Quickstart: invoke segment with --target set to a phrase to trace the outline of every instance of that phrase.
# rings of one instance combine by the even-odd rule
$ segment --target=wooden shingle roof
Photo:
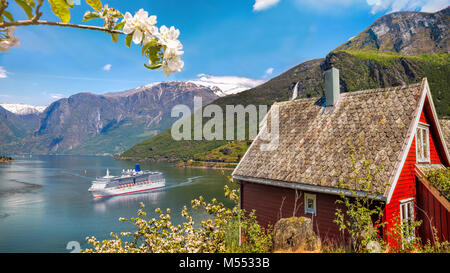
[[[352,162],[350,158],[351,146],[361,145],[365,151],[364,158],[372,161],[373,166],[384,166],[375,178],[375,189],[383,193],[386,198],[390,190],[384,188],[385,183],[392,183],[392,178],[397,172],[412,132],[412,126],[416,120],[426,79],[420,83],[404,86],[345,93],[341,93],[338,104],[334,106],[324,107],[324,99],[301,99],[277,103],[279,111],[279,144],[271,151],[264,151],[260,146],[269,143],[260,136],[268,133],[263,129],[250,147],[232,174],[235,179],[251,178],[331,188],[338,188],[338,179],[350,184],[348,176],[354,171]],[[350,185],[350,190],[361,190],[355,185]],[[274,107],[273,106],[267,116],[269,120]]]

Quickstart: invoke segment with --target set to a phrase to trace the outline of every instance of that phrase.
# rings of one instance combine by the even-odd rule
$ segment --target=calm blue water
[[[215,197],[229,206],[233,205],[224,196],[223,188],[226,183],[226,179],[219,170],[203,169],[177,168],[164,163],[141,163],[141,169],[162,171],[166,180],[166,188],[143,193],[94,200],[88,190],[94,177],[105,176],[106,167],[112,175],[119,175],[122,169],[134,168],[134,162],[118,161],[108,157],[70,156],[34,156],[30,158],[15,157],[16,161],[10,163],[0,164],[0,252],[71,252],[66,248],[69,241],[78,241],[83,249],[89,246],[84,239],[88,236],[94,236],[98,239],[109,239],[109,232],[134,231],[133,225],[118,221],[119,217],[131,218],[135,216],[141,202],[147,205],[145,209],[152,217],[156,216],[153,212],[156,207],[172,209],[172,219],[175,224],[180,223],[183,219],[180,214],[183,205],[190,207],[190,200],[202,195],[208,200]],[[198,219],[206,217],[200,211],[193,210],[192,215]]]

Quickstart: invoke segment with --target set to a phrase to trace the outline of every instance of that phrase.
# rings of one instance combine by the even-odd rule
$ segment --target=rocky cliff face
[[[88,93],[80,93],[57,101],[48,106],[46,110],[41,114],[39,124],[33,133],[22,139],[21,145],[16,145],[14,152],[55,153],[98,154],[109,153],[116,153],[124,150],[134,144],[169,127],[175,119],[170,117],[172,107],[178,104],[186,104],[192,109],[194,96],[202,97],[204,103],[209,103],[218,97],[212,89],[191,83],[179,82],[163,82],[154,85],[150,85],[123,92],[99,95]]]
[[[450,19],[450,7],[435,13],[411,12],[398,12],[389,14],[378,19],[364,31],[344,44],[337,48],[337,50],[375,50],[381,52],[394,52],[408,56],[420,54],[449,53],[450,47],[450,31],[449,27]]]

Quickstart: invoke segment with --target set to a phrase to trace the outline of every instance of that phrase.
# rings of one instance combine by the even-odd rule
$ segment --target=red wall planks
[[[255,209],[255,214],[259,223],[263,226],[274,225],[279,219],[284,218],[292,217],[294,214],[295,194],[295,190],[292,189],[259,184],[244,181],[240,181],[241,185],[241,208],[249,212]],[[313,216],[310,214],[305,214],[304,197],[305,192],[298,190],[301,195],[297,202],[297,208],[295,216],[305,216],[313,219],[314,231],[323,239],[334,239],[338,240],[342,239],[342,234],[339,230],[337,224],[333,222],[336,218],[335,214],[337,206],[336,201],[340,196],[317,193],[311,193],[316,195],[317,214]]]
[[[436,229],[440,241],[448,241],[450,237],[450,232],[449,228],[450,222],[450,212],[446,210],[446,209],[420,181],[417,182],[417,206],[420,208],[417,213],[418,214],[418,218],[424,221],[419,229],[419,234],[421,238],[423,243],[427,243],[428,241],[433,242],[433,233],[432,226]]]
[[[390,202],[385,208],[385,218],[387,222],[387,232],[392,228],[395,221],[400,219],[400,201],[410,198],[415,198],[415,205],[421,209],[427,211],[432,211],[439,216],[440,212],[435,211],[439,205],[432,195],[423,191],[422,189],[416,189],[415,164],[417,164],[416,159],[416,139],[414,138],[396,185]],[[442,156],[442,152],[436,144],[438,140],[437,131],[431,123],[430,110],[426,108],[424,108],[421,114],[419,121],[430,125],[429,135],[430,153],[430,164],[443,164]],[[430,222],[422,217],[427,217],[419,212],[415,208],[416,219],[423,220],[422,226]],[[437,227],[441,233],[442,228],[440,218],[435,220],[439,227]],[[430,232],[428,227],[421,227],[422,233],[427,234]],[[419,206],[418,199],[421,202]],[[421,197],[417,196],[422,193]],[[420,182],[416,184],[419,185]]]

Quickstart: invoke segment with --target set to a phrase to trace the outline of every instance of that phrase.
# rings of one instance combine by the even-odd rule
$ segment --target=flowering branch
[[[46,25],[64,27],[69,27],[83,29],[94,30],[106,32],[111,33],[124,34],[122,31],[113,29],[111,30],[107,28],[103,27],[93,26],[89,25],[85,25],[73,24],[69,23],[55,22],[40,20],[20,20],[22,21],[7,22],[0,24],[0,29],[15,26],[20,26],[41,25]]]
[[[100,31],[110,34],[113,42],[117,42],[120,34],[127,35],[125,41],[126,46],[130,47],[132,42],[142,47],[142,55],[148,57],[149,63],[143,65],[149,69],[155,69],[162,70],[166,76],[182,71],[184,67],[184,63],[181,59],[183,46],[178,39],[180,32],[172,26],[168,29],[165,25],[160,28],[156,27],[157,19],[155,15],[149,16],[147,12],[141,9],[132,16],[128,11],[124,15],[119,11],[106,5],[103,6],[100,0],[85,0],[95,10],[86,12],[83,17],[83,21],[88,21],[94,19],[101,19],[105,22],[103,27],[75,24],[69,23],[70,19],[70,9],[73,8],[73,2],[66,0],[48,0],[54,14],[61,19],[61,22],[53,22],[40,20],[42,13],[40,10],[45,0],[16,0],[15,2],[22,7],[28,18],[28,20],[15,21],[12,14],[7,11],[8,5],[8,1],[4,0],[0,0],[0,52],[8,52],[12,46],[19,46],[19,39],[13,36],[17,26],[42,25],[58,26]],[[119,18],[123,18],[122,22],[118,23]]]

